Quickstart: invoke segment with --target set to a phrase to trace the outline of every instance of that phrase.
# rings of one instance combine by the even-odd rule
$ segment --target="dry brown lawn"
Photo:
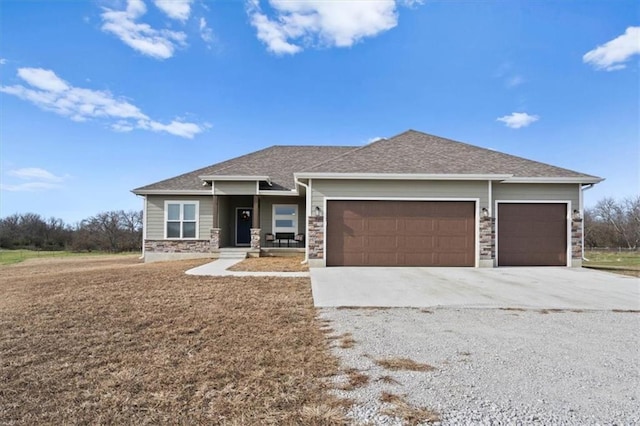
[[[431,371],[435,369],[434,367],[428,364],[423,363],[419,363],[413,360],[406,358],[396,357],[398,358],[394,358],[380,359],[375,361],[378,365],[386,369],[393,371],[405,370],[408,371]]]
[[[304,272],[308,271],[308,266],[300,263],[305,259],[301,256],[288,256],[286,257],[270,257],[248,258],[228,268],[228,270],[235,271],[266,272]]]
[[[339,402],[327,392],[328,378],[338,372],[337,360],[330,356],[312,304],[309,280],[300,278],[188,277],[183,271],[204,261],[140,264],[135,257],[118,256],[114,258],[35,260],[0,268],[0,424],[203,424],[342,424],[343,420]]]

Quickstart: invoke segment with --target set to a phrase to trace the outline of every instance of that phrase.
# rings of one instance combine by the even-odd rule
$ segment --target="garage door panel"
[[[359,266],[370,265],[399,266],[473,266],[475,262],[475,202],[405,201],[332,201],[327,202],[327,266],[348,265]],[[351,239],[358,239],[355,244]]]
[[[396,235],[398,230],[397,224],[397,220],[394,218],[372,218],[366,222],[366,229],[370,235],[371,233],[380,234]]]
[[[438,257],[437,262],[441,264],[445,264],[449,266],[468,266],[469,263],[473,261],[467,254],[463,253],[438,253],[437,256]]]
[[[565,266],[567,262],[567,205],[563,203],[499,203],[498,208],[498,266]]]

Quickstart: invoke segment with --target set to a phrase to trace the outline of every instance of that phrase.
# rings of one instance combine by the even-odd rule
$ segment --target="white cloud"
[[[213,42],[213,32],[210,27],[208,27],[206,19],[202,16],[199,21],[199,27],[200,35],[202,39],[205,43],[209,44]]]
[[[257,29],[257,38],[267,45],[267,49],[276,54],[294,54],[302,51],[304,47],[311,46],[349,47],[363,38],[375,36],[396,26],[398,21],[397,5],[413,6],[423,1],[409,0],[344,0],[338,1],[316,0],[269,0],[268,3],[274,16],[270,18],[262,9],[260,0],[247,0],[247,11],[252,25]]]
[[[600,70],[612,71],[622,69],[626,67],[625,62],[635,55],[640,54],[640,27],[628,27],[624,34],[586,53],[583,57],[583,62],[591,65]]]
[[[105,8],[101,16],[103,20],[102,30],[114,34],[127,45],[145,55],[158,59],[166,59],[172,57],[176,48],[186,46],[186,33],[164,29],[154,29],[150,25],[136,22],[136,20],[146,13],[146,4],[141,0],[127,0],[127,7],[123,12]]]
[[[524,83],[525,81],[524,77],[520,75],[516,75],[511,77],[510,77],[506,80],[505,85],[506,83],[507,88],[514,88]]]
[[[69,177],[68,175],[62,176],[58,176],[42,168],[31,167],[25,168],[10,170],[6,173],[9,176],[15,177],[26,182],[14,184],[0,184],[0,189],[13,192],[30,191],[29,192],[52,189],[57,189],[62,187],[60,184]]]
[[[169,133],[180,137],[191,138],[205,130],[208,126],[185,122],[181,120],[174,120],[167,124],[163,124],[150,118],[137,107],[121,97],[115,97],[111,92],[74,87],[60,78],[52,71],[39,68],[20,68],[17,75],[32,87],[27,87],[22,85],[0,86],[0,92],[10,94],[32,103],[45,110],[51,111],[76,121],[85,121],[89,119],[100,119],[110,122],[110,127],[116,131],[130,131],[134,129],[141,129]]]
[[[41,168],[31,167],[29,168],[24,168],[11,170],[7,172],[8,175],[20,178],[26,180],[41,180],[51,182],[61,182],[69,176],[57,176],[50,172]]]
[[[539,116],[535,115],[531,115],[524,113],[514,112],[514,113],[497,118],[497,122],[498,121],[504,122],[506,126],[512,128],[516,129],[528,126],[534,122],[539,120]]]
[[[155,5],[166,14],[170,18],[184,22],[189,18],[191,11],[191,4],[194,0],[154,0]]]
[[[53,189],[58,189],[62,187],[60,185],[47,182],[25,182],[27,183],[15,184],[0,184],[0,190],[8,191],[13,192],[22,192],[26,191],[33,192],[37,191]]]
[[[5,65],[7,62],[8,61],[4,58],[0,58],[0,65]]]

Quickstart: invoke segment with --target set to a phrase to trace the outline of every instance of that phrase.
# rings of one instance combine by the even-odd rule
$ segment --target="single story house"
[[[274,146],[136,189],[131,192],[144,197],[144,261],[209,257],[217,257],[228,247],[246,247],[249,254],[258,255],[273,250],[304,252],[310,266],[457,266],[480,267],[513,266],[581,266],[583,240],[583,190],[603,180],[598,177],[415,131],[410,130],[391,138],[378,140],[363,146]]]

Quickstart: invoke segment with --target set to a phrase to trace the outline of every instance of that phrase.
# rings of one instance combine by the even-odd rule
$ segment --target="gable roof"
[[[295,189],[294,173],[345,153],[357,148],[353,146],[273,146],[268,148],[228,160],[171,178],[148,185],[134,189],[134,193],[150,191],[205,191],[210,193],[210,187],[204,190],[200,176],[269,176],[272,185],[270,189],[277,190],[288,190]]]
[[[360,147],[348,146],[274,146],[135,189],[133,193],[189,192],[210,193],[210,189],[203,188],[203,177],[210,181],[217,177],[239,177],[263,180],[268,177],[271,184],[270,190],[295,190],[295,177],[359,177],[377,175],[381,178],[401,177],[405,175],[440,176],[452,176],[458,179],[464,179],[473,176],[495,176],[496,180],[507,179],[511,182],[545,180],[595,183],[603,180],[598,177],[460,142],[411,130],[388,139],[382,139]]]
[[[470,175],[510,175],[517,178],[590,178],[601,180],[597,177],[480,147],[412,130],[409,130],[391,138],[379,140],[304,170],[304,172],[324,173],[377,174]]]

